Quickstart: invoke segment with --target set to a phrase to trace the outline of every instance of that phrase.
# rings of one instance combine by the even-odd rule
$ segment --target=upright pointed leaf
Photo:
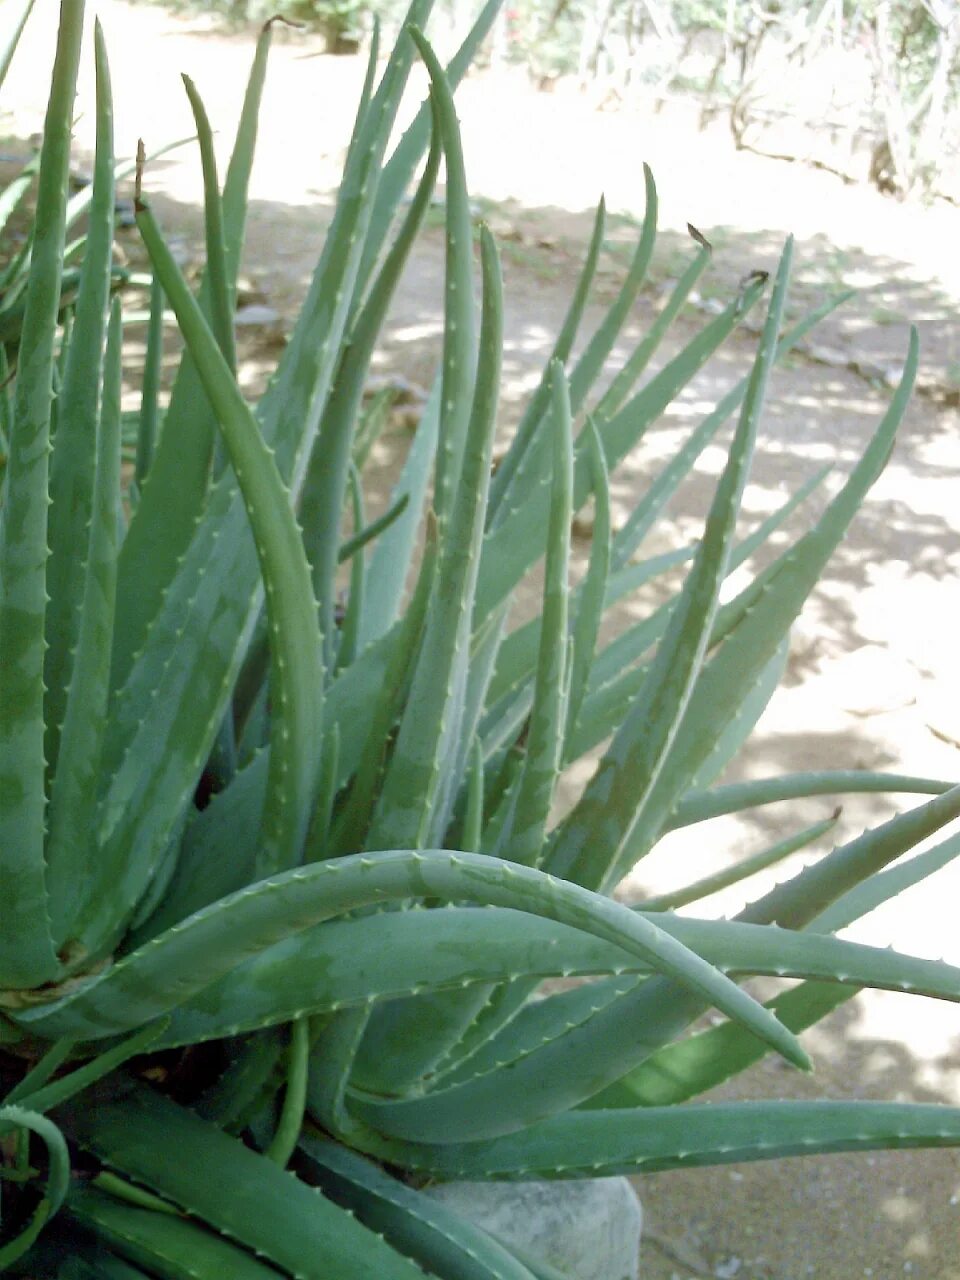
[[[37,986],[56,975],[57,961],[50,935],[44,879],[44,740],[43,683],[48,521],[48,454],[55,331],[59,304],[70,137],[83,22],[84,0],[64,0],[41,154],[34,246],[19,355],[14,414],[0,516],[0,897],[4,904],[4,925],[0,946],[0,985]]]

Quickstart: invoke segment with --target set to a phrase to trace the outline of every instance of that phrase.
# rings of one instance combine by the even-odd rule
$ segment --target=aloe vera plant
[[[137,222],[154,273],[153,312],[132,478],[121,469],[122,298],[110,300],[115,172],[107,49],[96,28],[97,152],[85,251],[74,304],[62,308],[65,181],[84,3],[63,0],[14,379],[2,405],[7,460],[0,516],[0,1002],[2,1269],[28,1276],[536,1277],[536,1265],[418,1195],[423,1179],[594,1176],[800,1153],[960,1143],[960,1111],[902,1104],[684,1104],[772,1048],[800,1068],[810,1065],[796,1035],[866,985],[960,1000],[956,968],[842,941],[834,933],[960,852],[956,837],[884,870],[960,814],[960,788],[923,778],[836,771],[715,787],[778,683],[792,622],[889,455],[917,368],[915,336],[899,387],[865,452],[811,528],[723,606],[719,589],[823,477],[745,538],[737,523],[770,370],[823,312],[782,332],[792,246],[779,261],[752,370],[708,415],[614,531],[609,476],[767,289],[758,276],[651,378],[642,372],[710,254],[699,245],[662,317],[601,395],[597,385],[644,278],[656,232],[656,187],[648,172],[645,225],[622,290],[576,360],[572,355],[603,237],[603,204],[570,312],[506,455],[491,475],[504,310],[496,243],[481,226],[479,268],[452,90],[497,11],[490,0],[446,71],[422,34],[431,0],[416,0],[378,84],[375,41],[334,217],[302,311],[263,399],[248,405],[236,382],[232,314],[270,27],[260,35],[230,165],[221,190],[200,91],[188,82],[204,173],[207,264],[197,297],[182,278],[149,205],[149,169],[137,174]],[[727,922],[673,914],[718,887],[716,877],[632,908],[614,900],[612,890],[669,829],[778,799],[858,790],[913,792],[930,798],[827,855]],[[366,521],[360,467],[375,428],[363,407],[364,380],[391,299],[444,159],[446,170],[444,337],[437,379],[385,516]],[[699,541],[675,556],[644,558],[643,538],[702,450],[733,420],[726,462]],[[681,589],[607,645],[598,642],[603,612],[650,578],[688,561]],[[186,345],[168,402],[161,407],[156,376],[163,304],[174,311]],[[415,57],[429,70],[431,97],[391,151],[397,103]],[[562,818],[552,816],[563,769],[603,742],[598,769]],[[570,584],[571,517],[592,497],[596,514],[586,576]],[[542,559],[543,607],[535,621],[509,629],[511,594]],[[752,973],[803,979],[767,1008],[739,984]],[[827,821],[742,862],[744,877],[825,833]],[[718,1027],[677,1039],[709,1007],[728,1015]],[[543,997],[544,978],[588,979]],[[412,202],[401,202],[424,156]]]

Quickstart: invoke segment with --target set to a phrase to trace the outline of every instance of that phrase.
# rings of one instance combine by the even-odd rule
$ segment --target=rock
[[[270,307],[259,304],[251,304],[237,308],[235,315],[235,325],[238,333],[245,333],[272,346],[282,345],[285,341],[283,319],[279,312]]]
[[[423,1192],[506,1243],[557,1268],[572,1280],[637,1280],[642,1211],[636,1194],[626,1177],[581,1180],[514,1182],[458,1182],[430,1187]]]
[[[254,327],[275,328],[283,323],[279,312],[267,306],[259,304],[250,304],[238,308],[235,314],[235,322],[238,327]]]

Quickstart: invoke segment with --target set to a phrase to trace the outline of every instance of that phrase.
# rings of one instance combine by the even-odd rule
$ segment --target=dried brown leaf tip
[[[707,239],[699,229],[695,227],[692,223],[688,222],[687,227],[688,232],[692,239],[702,247],[706,249],[708,252],[712,252],[713,246]]]
[[[142,180],[146,157],[144,144],[142,138],[137,143],[135,177],[134,200],[135,209],[139,211],[142,206]]]

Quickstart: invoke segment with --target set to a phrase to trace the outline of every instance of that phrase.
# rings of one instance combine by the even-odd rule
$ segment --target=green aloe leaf
[[[598,1177],[833,1152],[960,1146],[960,1109],[932,1104],[829,1102],[729,1103],[573,1112],[496,1142],[412,1148],[406,1153],[408,1165],[444,1178],[490,1177],[519,1179]]]
[[[702,767],[719,735],[736,714],[766,663],[770,661],[869,490],[885,466],[915,378],[918,355],[917,337],[914,329],[902,380],[877,431],[839,494],[835,497],[814,528],[802,537],[761,582],[742,593],[746,600],[739,623],[730,630],[705,666],[667,759],[650,795],[642,821],[638,821],[622,846],[610,882],[620,880],[657,840],[675,803]]]
[[[164,295],[158,281],[153,277],[151,283],[149,317],[141,395],[134,477],[138,492],[142,489],[153,460],[160,429],[160,416],[159,396],[163,349]]]
[[[609,477],[599,435],[592,420],[588,420],[587,433],[595,507],[589,561],[581,590],[578,594],[575,621],[571,638],[570,685],[564,741],[564,756],[569,759],[570,736],[577,721],[589,679],[606,598],[611,556],[611,507]]]
[[[488,509],[488,529],[497,523],[501,506],[507,497],[514,475],[549,408],[550,394],[550,368],[554,360],[565,366],[571,352],[587,301],[603,243],[606,215],[605,201],[601,198],[597,210],[584,264],[578,279],[571,302],[547,365],[535,392],[529,400],[506,453],[498,464],[491,482]]]
[[[742,1035],[740,1027],[725,1022],[663,1047],[633,1071],[582,1105],[589,1108],[599,1107],[668,1106],[682,1103],[711,1089],[756,1063],[764,1055],[751,1037]],[[859,988],[828,982],[808,981],[779,995],[767,1004],[787,1026],[798,1034],[819,1021],[858,993]]]
[[[485,612],[504,599],[539,557],[542,541],[539,535],[546,522],[549,495],[542,481],[549,455],[545,438],[540,436],[531,446],[518,472],[509,509],[505,506],[501,520],[485,539],[478,591],[478,608]],[[611,473],[650,426],[717,349],[761,295],[762,285],[753,281],[722,314],[706,325],[702,331],[608,422],[598,424],[606,460]],[[579,443],[575,452],[574,509],[580,509],[591,491],[590,463],[586,446]]]
[[[115,448],[119,464],[119,402],[107,408],[107,401],[119,395],[119,327],[113,338],[113,360],[101,390],[113,246],[115,193],[112,100],[109,67],[100,23],[95,24],[97,94],[96,155],[87,242],[76,305],[76,325],[69,344],[59,400],[71,407],[55,435],[51,460],[49,532],[50,556],[47,568],[48,607],[45,628],[45,751],[50,776],[56,768],[81,629],[92,591],[100,591],[107,608],[95,643],[109,655],[113,590],[111,561],[115,558],[119,507],[119,472],[111,479],[111,450]],[[85,813],[77,812],[68,838],[79,844],[93,839],[90,805]],[[52,906],[54,934],[63,940],[62,902]],[[63,829],[48,844],[48,861],[62,851]],[[82,787],[85,791],[95,781],[97,764],[95,756]],[[78,548],[85,550],[86,572],[77,572]],[[113,532],[103,528],[113,507]],[[75,757],[65,770],[69,776],[78,764]],[[85,648],[89,663],[91,638],[88,631]],[[68,901],[76,893],[76,883],[67,888]],[[56,872],[48,880],[56,893]]]
[[[391,493],[391,506],[406,498],[408,503],[386,535],[379,540],[372,554],[368,571],[368,601],[361,622],[361,649],[384,635],[395,622],[400,611],[404,590],[418,545],[424,510],[428,495],[439,427],[440,382],[437,378],[425,405],[399,479]]]
[[[710,261],[711,253],[709,248],[701,248],[678,281],[660,312],[641,342],[635,349],[595,406],[593,412],[598,421],[608,419],[620,408],[650,361],[693,288]]]
[[[638,296],[651,261],[656,238],[658,214],[658,197],[653,174],[648,165],[644,163],[645,206],[643,222],[638,242],[625,279],[614,301],[570,373],[570,396],[572,412],[576,414],[584,404],[589,392],[603,368]]]
[[[874,874],[839,897],[823,912],[813,918],[808,927],[812,930],[821,933],[833,933],[867,914],[944,867],[960,854],[960,836],[954,836],[896,866]]]
[[[742,859],[719,871],[675,890],[647,898],[641,904],[644,911],[660,911],[673,910],[717,893],[773,865],[819,839],[834,827],[841,811],[837,809],[834,814],[791,835],[754,854]],[[822,932],[832,932],[825,928]]]
[[[185,1218],[127,1204],[111,1195],[91,1188],[71,1193],[66,1215],[122,1257],[149,1269],[147,1274],[125,1268],[116,1272],[109,1266],[101,1271],[102,1261],[99,1251],[95,1261],[97,1270],[81,1276],[120,1280],[139,1275],[161,1276],[166,1280],[193,1280],[197,1277],[228,1276],[237,1280],[273,1280],[285,1274],[219,1234]]]
[[[347,1280],[414,1280],[421,1272],[323,1196],[210,1123],[142,1087],[130,1086],[118,1100],[102,1100],[95,1109],[78,1105],[65,1110],[64,1118],[73,1138],[108,1164],[179,1206],[183,1211],[286,1273],[312,1280],[326,1280],[333,1276]]]
[[[143,645],[151,623],[160,608],[164,592],[194,532],[196,522],[207,496],[217,423],[189,352],[183,353],[164,420],[164,431],[151,452],[151,481],[138,471],[140,499],[123,547],[119,566],[118,595],[122,603],[113,653],[114,686],[119,688],[127,681],[134,659]],[[273,26],[268,22],[260,33],[248,81],[221,201],[223,257],[219,296],[224,338],[226,329],[223,289],[233,298],[244,237],[248,185],[256,146],[259,113],[265,81]],[[208,315],[212,299],[209,269],[201,285],[201,302]],[[208,157],[206,203],[214,202],[213,181]]]
[[[386,851],[311,864],[259,883],[198,913],[51,1004],[17,1011],[15,1021],[49,1036],[73,1035],[94,1038],[134,1027],[175,1007],[231,970],[240,961],[286,936],[363,906],[414,897],[512,907],[559,921],[606,939],[674,976],[747,1026],[797,1065],[806,1065],[805,1055],[752,998],[653,924],[615,902],[529,868],[492,860],[482,855],[429,852]]]
[[[581,800],[563,826],[549,857],[550,868],[597,889],[609,886],[631,826],[645,823],[646,807],[689,704],[706,650],[718,604],[718,589],[726,573],[733,533],[756,435],[768,375],[773,362],[789,277],[792,243],[788,240],[782,257],[756,361],[735,437],[709,512],[702,541],[639,696],[630,709]]]
[[[737,916],[739,921],[761,923],[775,921],[791,929],[811,929],[817,915],[848,893],[847,907],[855,900],[860,882],[870,883],[869,877],[952,820],[958,812],[960,788],[956,789],[893,819],[841,847],[751,904]],[[661,1049],[630,1075],[631,1088],[648,1089],[650,1080],[662,1091],[664,1081],[677,1080],[683,1098],[707,1088],[757,1059],[753,1046],[734,1033],[739,1029],[729,1028],[722,1039],[706,1041],[702,1056],[697,1046],[700,1036],[682,1045],[667,1046],[666,1030],[676,1026],[676,1001],[685,1002],[689,1021],[705,1010],[696,1006],[676,984],[665,983],[650,1018],[650,1033],[660,1027]],[[774,1002],[773,1007],[788,1009],[795,1029],[801,1030],[827,1014],[840,1002],[835,992],[820,983],[808,983]]]
[[[368,229],[359,279],[360,287],[364,287],[383,246],[387,242],[390,225],[428,144],[431,130],[432,107],[429,100],[424,102],[383,168],[377,187],[376,198]],[[466,73],[489,32],[502,4],[502,0],[486,0],[469,32],[445,70],[445,78],[453,91]],[[405,22],[423,29],[432,8],[432,0],[425,4],[411,4]]]
[[[360,1222],[377,1232],[404,1254],[428,1269],[429,1274],[456,1280],[535,1280],[531,1272],[502,1245],[478,1227],[387,1174],[376,1165],[344,1147],[307,1134],[301,1140],[299,1150],[308,1170],[328,1197],[355,1214]]]
[[[479,372],[463,460],[463,473],[445,529],[441,523],[441,548],[434,599],[428,612],[420,653],[390,764],[385,776],[368,843],[369,847],[421,847],[428,841],[448,785],[447,775],[454,758],[451,748],[459,731],[456,702],[463,697],[469,638],[497,404],[502,340],[502,287],[496,246],[486,227],[481,230],[484,289]],[[446,465],[455,465],[452,453]]]
[[[265,585],[271,654],[271,684],[273,703],[270,768],[261,851],[257,865],[261,875],[298,862],[315,794],[321,745],[322,689],[322,647],[307,562],[289,494],[252,415],[148,209],[141,201],[137,214],[138,225],[156,271],[173,308],[217,416],[250,519]]]
[[[670,830],[707,820],[711,818],[785,800],[825,795],[897,792],[936,795],[949,791],[956,782],[871,771],[836,770],[793,774],[729,784],[706,791],[689,793],[678,804],[665,829]]]
[[[461,140],[451,89],[434,52],[417,28],[409,30],[430,75],[432,97],[446,165],[446,236],[444,324],[439,432],[433,504],[442,528],[451,510],[459,482],[470,422],[474,383],[475,326],[473,292],[472,227]]]
[[[349,342],[345,345],[336,379],[337,395],[330,400],[323,417],[301,500],[301,520],[306,533],[322,627],[327,640],[328,666],[332,658],[337,566],[340,556],[339,522],[329,518],[329,512],[342,510],[365,381],[387,310],[429,205],[438,172],[441,151],[439,133],[435,130],[423,175],[402,226],[370,290],[351,327]]]
[[[46,1113],[89,1088],[133,1057],[141,1054],[153,1047],[167,1027],[167,1019],[162,1019],[148,1025],[80,1066],[50,1082],[41,1083],[41,1077],[37,1076],[29,1081],[25,1077],[19,1087],[11,1092],[22,1104],[39,1113]],[[72,1047],[75,1042],[66,1042]],[[51,1050],[48,1059],[54,1056]]]
[[[84,12],[83,0],[66,0],[62,7],[55,64],[41,150],[34,243],[19,353],[14,413],[0,514],[0,885],[5,924],[0,942],[0,986],[37,987],[57,974],[58,964],[51,938],[44,875],[44,656],[48,527],[48,464],[54,348],[60,293],[70,139]]]
[[[204,192],[206,267],[206,282],[209,298],[210,324],[218,345],[231,372],[236,371],[236,357],[232,299],[232,288],[226,254],[224,219],[213,141],[213,134],[204,104],[192,79],[184,74],[182,78],[194,117],[201,157]]]
[[[57,1213],[66,1195],[70,1177],[70,1155],[62,1133],[58,1127],[44,1116],[19,1106],[0,1105],[0,1125],[35,1134],[42,1140],[46,1148],[49,1165],[44,1193],[27,1222],[15,1237],[0,1245],[0,1271],[5,1270],[27,1252],[39,1236],[47,1222]]]
[[[33,8],[34,0],[26,0],[19,16],[15,21],[7,41],[0,53],[0,86],[2,86],[19,43],[24,28]]]
[[[59,741],[57,763],[50,795],[47,858],[51,918],[54,937],[61,947],[71,936],[71,921],[83,912],[93,871],[97,782],[106,721],[110,670],[110,648],[115,608],[116,572],[121,509],[121,445],[122,335],[120,302],[115,299],[110,318],[98,423],[94,423],[94,468],[84,573],[74,573],[81,585],[74,651]],[[64,422],[57,439],[73,427]]]
[[[561,366],[555,362],[551,367],[551,405],[550,422],[554,437],[551,510],[547,531],[545,577],[539,648],[532,705],[525,742],[525,758],[517,798],[504,848],[511,861],[538,866],[543,856],[544,834],[561,765],[566,721],[568,678],[568,620],[570,529],[573,473],[572,458],[572,425],[569,388]]]

